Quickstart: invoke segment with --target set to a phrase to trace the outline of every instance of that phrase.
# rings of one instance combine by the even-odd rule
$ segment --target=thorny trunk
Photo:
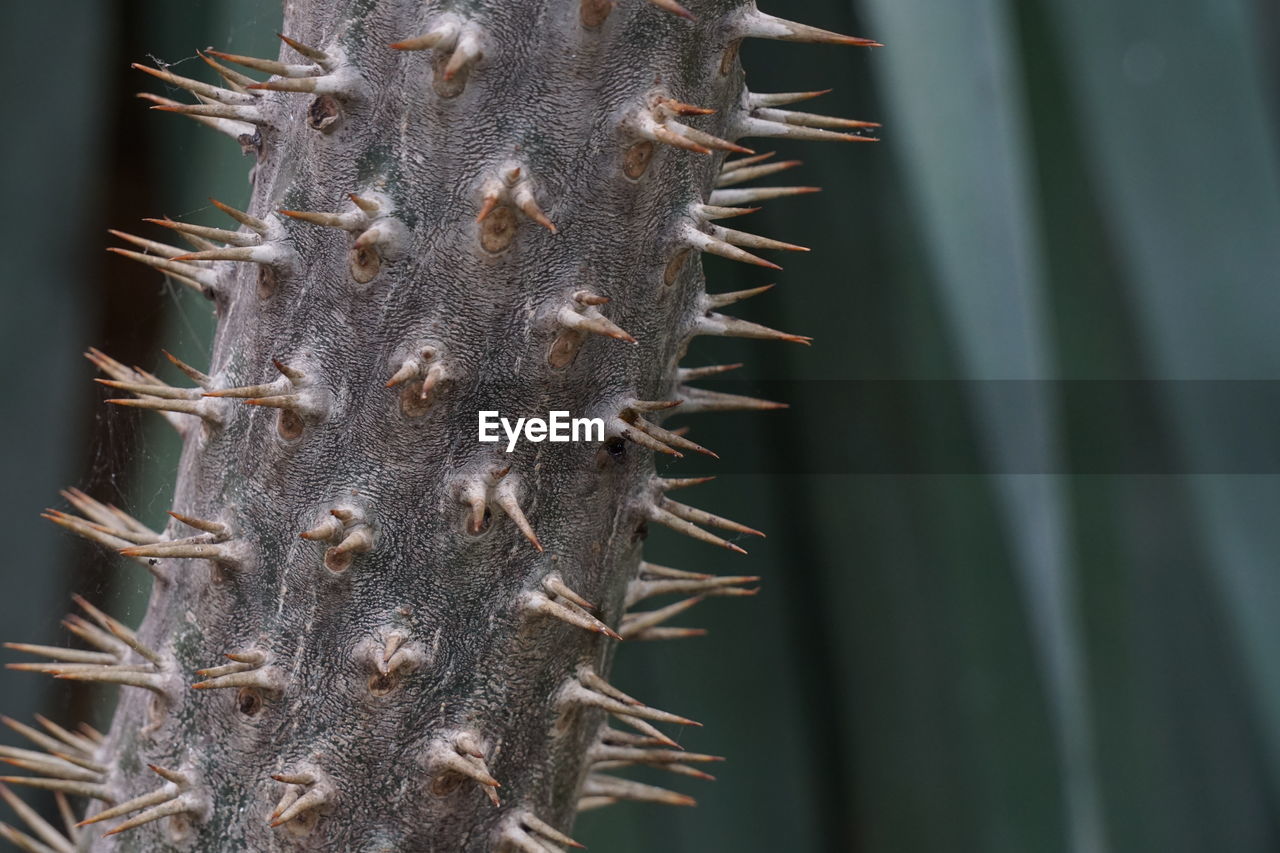
[[[75,491],[67,496],[87,519],[51,511],[53,520],[132,556],[156,575],[149,609],[136,635],[84,602],[71,627],[93,647],[32,668],[124,686],[110,733],[51,731],[25,783],[92,798],[96,822],[70,841],[48,824],[30,824],[49,849],[212,850],[560,850],[578,808],[634,798],[684,804],[689,798],[597,771],[634,764],[688,768],[712,757],[680,752],[654,724],[690,723],[619,693],[606,682],[617,638],[672,639],[692,632],[658,625],[697,599],[646,613],[633,605],[656,594],[745,594],[747,578],[708,578],[640,563],[644,525],[652,520],[738,551],[696,523],[740,534],[756,532],[664,497],[687,482],[655,478],[653,454],[703,450],[655,423],[671,405],[689,411],[771,408],[773,404],[691,389],[676,362],[695,333],[808,341],[719,315],[715,310],[753,292],[709,298],[703,285],[700,250],[772,267],[745,249],[795,248],[711,224],[735,206],[805,188],[715,189],[785,168],[757,158],[722,169],[723,154],[745,135],[859,139],[827,129],[866,126],[774,108],[806,96],[748,96],[736,52],[743,36],[859,43],[768,17],[740,0],[700,0],[690,11],[659,0],[417,3],[388,0],[290,0],[280,64],[211,52],[221,87],[156,74],[197,96],[194,106],[155,100],[236,137],[256,159],[252,204],[235,232],[158,220],[190,239],[196,252],[122,235],[144,251],[135,257],[208,294],[220,319],[208,373],[180,365],[199,387],[179,389],[92,352],[127,404],[160,410],[185,436],[173,521],[162,536]],[[606,422],[605,442],[519,443],[513,452],[476,441],[479,410],[527,417],[560,410]],[[267,74],[265,86],[229,68],[234,64]]]

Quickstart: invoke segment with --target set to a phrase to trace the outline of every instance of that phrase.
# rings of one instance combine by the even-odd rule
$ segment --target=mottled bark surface
[[[751,128],[736,47],[742,35],[795,35],[739,2],[703,0],[691,21],[643,0],[457,3],[432,5],[391,0],[298,0],[285,3],[285,33],[316,51],[284,46],[268,91],[232,77],[207,111],[257,153],[252,202],[236,234],[195,233],[198,253],[167,268],[210,294],[220,320],[209,368],[193,390],[158,389],[149,377],[100,361],[145,406],[163,409],[186,436],[172,522],[161,543],[104,522],[158,577],[136,643],[124,628],[99,620],[112,674],[83,677],[127,684],[106,742],[84,752],[110,769],[85,778],[103,808],[126,804],[82,834],[80,848],[136,850],[560,850],[579,804],[666,795],[587,778],[593,760],[663,764],[663,737],[635,719],[677,722],[613,692],[605,682],[626,606],[659,591],[723,593],[743,579],[682,578],[640,567],[646,521],[751,531],[664,500],[653,451],[692,448],[654,427],[666,403],[705,408],[765,408],[763,403],[696,396],[677,381],[677,361],[694,333],[794,338],[710,314],[697,250],[743,255],[735,246],[779,248],[709,224],[711,197],[728,143]],[[529,417],[557,410],[606,420],[606,442],[520,443],[514,452],[476,441],[478,410]],[[610,708],[648,734],[601,736]],[[102,830],[142,816],[163,817],[102,839]]]

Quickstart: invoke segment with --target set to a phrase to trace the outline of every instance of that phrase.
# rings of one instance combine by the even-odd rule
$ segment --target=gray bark
[[[84,664],[83,678],[126,683],[106,742],[85,752],[109,770],[85,778],[112,816],[83,831],[80,848],[129,850],[558,850],[581,801],[680,796],[589,775],[593,764],[676,762],[657,735],[610,735],[605,723],[681,722],[616,694],[604,683],[627,606],[656,592],[741,592],[739,579],[674,578],[640,566],[647,521],[751,531],[665,500],[670,483],[654,479],[653,448],[691,450],[687,441],[656,429],[664,411],[635,401],[688,402],[688,409],[753,408],[764,404],[697,395],[680,384],[676,364],[694,333],[797,339],[711,313],[697,249],[739,254],[751,239],[720,232],[696,211],[711,199],[727,140],[744,135],[751,114],[735,47],[752,28],[777,38],[779,29],[738,0],[704,0],[694,22],[642,1],[477,2],[434,5],[386,0],[288,0],[284,32],[325,55],[307,58],[285,45],[279,60],[295,67],[269,79],[316,92],[232,91],[216,118],[256,153],[250,223],[222,239],[243,257],[196,256],[169,267],[209,293],[220,319],[208,374],[193,391],[162,389],[118,366],[105,368],[144,404],[162,408],[186,438],[173,508],[179,513],[158,544],[107,524],[158,577],[137,640],[109,621],[100,648],[124,666]],[[520,443],[514,451],[476,441],[478,410],[539,417],[554,409],[606,420],[605,443]],[[437,30],[444,35],[426,50],[392,50],[387,45]],[[279,210],[339,214],[326,226]],[[104,838],[101,830],[149,817],[161,818]],[[715,111],[696,116],[680,102]]]

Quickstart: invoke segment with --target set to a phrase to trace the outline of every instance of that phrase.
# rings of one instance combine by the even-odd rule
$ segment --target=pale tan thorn
[[[191,116],[236,121],[252,125],[265,123],[265,118],[257,107],[216,103],[200,103],[198,104],[158,104],[150,108],[153,110]]]
[[[831,93],[834,89],[829,89],[803,92],[777,93],[749,93],[749,104],[754,107],[774,107],[783,106],[808,100]]]
[[[634,704],[618,699],[594,689],[589,688],[576,681],[568,685],[568,697],[571,701],[600,708],[611,713],[657,722],[695,726],[702,726],[698,722],[642,704]]]
[[[227,82],[229,86],[239,91],[247,91],[247,87],[257,81],[252,78],[224,65],[209,57],[203,52],[196,50],[197,55],[212,68]]]
[[[330,795],[326,787],[317,785],[312,787],[295,800],[286,808],[273,818],[270,824],[273,828],[278,827],[293,820],[304,812],[322,807],[328,802]]]
[[[98,743],[91,740],[85,735],[70,731],[42,715],[36,714],[34,718],[48,733],[61,742],[68,748],[81,753],[86,756],[94,755]],[[99,771],[105,773],[105,769]]]
[[[524,595],[524,606],[529,610],[555,618],[570,625],[605,635],[614,639],[621,639],[620,635],[599,619],[579,608],[552,600],[541,592],[531,591]]]
[[[279,212],[286,216],[320,226],[337,228],[351,231],[354,226],[349,217],[340,214],[328,212],[302,211],[286,209],[281,208]]]
[[[624,616],[619,632],[623,635],[624,639],[630,639],[647,629],[658,625],[688,610],[703,600],[703,596],[694,596],[654,610],[630,613]]]
[[[789,404],[738,395],[711,391],[683,385],[680,390],[685,402],[683,413],[691,413],[717,411],[764,411],[790,408]]]
[[[277,37],[299,54],[306,58],[322,64],[330,61],[329,55],[322,50],[307,45],[289,37],[281,33],[276,33]]]
[[[705,477],[687,478],[666,478],[654,477],[654,483],[658,488],[664,492],[697,486],[714,480],[715,476],[703,476]]]
[[[179,796],[155,806],[127,820],[105,833],[104,837],[119,834],[142,825],[167,817],[191,811],[192,807],[185,797]]]
[[[727,242],[707,234],[689,225],[685,230],[686,240],[690,246],[699,250],[730,259],[771,269],[780,270],[780,266],[750,253]]]
[[[107,233],[148,251],[163,259],[171,260],[187,251],[183,248],[144,238],[116,229],[107,229]]]
[[[557,228],[545,214],[539,206],[531,189],[526,184],[520,184],[513,193],[513,199],[520,210],[533,221],[545,228],[553,234],[557,233]]]
[[[663,508],[684,519],[694,523],[711,525],[719,528],[761,537],[766,537],[763,532],[708,512],[675,501],[664,497],[660,503]]]
[[[245,136],[252,136],[256,131],[255,125],[247,122],[194,115],[187,116],[196,122],[239,141]],[[152,94],[148,92],[137,92],[136,97],[158,106],[167,106],[172,107],[183,106],[180,102]]]
[[[432,49],[438,47],[443,47],[447,49],[456,43],[460,27],[456,22],[446,21],[438,24],[425,34],[396,42],[389,45],[393,50],[412,51]]]
[[[50,753],[66,748],[68,745],[56,737],[48,735],[36,729],[4,715],[0,719],[6,726],[23,737]],[[37,720],[44,719],[37,715]],[[91,754],[92,750],[85,753]]]
[[[68,798],[62,792],[55,792],[54,795],[59,814],[66,830],[67,836],[75,847],[80,844],[80,833],[76,826],[77,820],[70,806]]]
[[[812,341],[811,337],[785,333],[735,317],[709,312],[706,316],[699,318],[696,324],[697,333],[720,336],[770,340],[777,340],[810,345]]]
[[[208,250],[192,252],[176,256],[173,260],[182,262],[221,261],[248,262],[270,265],[272,257],[277,257],[278,247],[259,245],[251,246],[235,246],[221,247]]]
[[[166,350],[161,351],[171,363],[195,382],[202,388],[208,387],[213,381],[211,377],[178,358]]]
[[[105,785],[73,780],[23,776],[0,776],[0,782],[21,785],[51,791],[59,791],[68,794],[88,797],[108,802],[112,801],[111,794]]]
[[[340,543],[332,548],[331,552],[338,555],[364,553],[373,549],[373,535],[366,526],[360,526],[346,534]]]
[[[62,680],[84,681],[138,687],[163,695],[165,691],[160,676],[154,673],[138,672],[134,667],[113,666],[111,667],[99,667],[95,672],[67,671],[55,673],[54,678]]]
[[[607,304],[611,301],[609,297],[604,296],[585,290],[575,291],[573,295],[574,301],[585,306],[598,306]]]
[[[660,745],[678,749],[682,748],[678,743],[664,734],[650,723],[638,717],[622,714],[613,714],[619,721],[634,728],[652,741]]]
[[[475,219],[477,223],[484,221],[497,207],[500,203],[502,198],[501,192],[495,190],[486,193],[483,197],[482,204],[478,213]]]
[[[295,785],[290,784],[285,790],[274,809],[269,816],[268,822],[274,821],[281,814],[300,798],[301,793]]]
[[[283,78],[251,84],[248,88],[252,90],[260,90],[299,93],[315,93],[324,79],[320,77],[307,76],[309,77]]]
[[[283,393],[284,389],[279,380],[271,383],[222,389],[206,392],[201,396],[208,397],[223,398],[227,397],[236,398],[256,398],[275,395]]]
[[[584,686],[631,706],[644,706],[642,702],[614,686],[588,666],[582,666],[577,673],[578,679]]]
[[[757,582],[761,579],[757,576],[735,576],[713,577],[705,579],[662,579],[658,580],[638,579],[630,582],[624,603],[627,608],[640,601],[661,595],[676,593],[686,593],[707,596],[752,596],[758,593],[758,588],[742,589],[742,584]]]
[[[205,51],[211,55],[228,62],[265,73],[282,77],[293,78],[315,76],[325,70],[316,64],[302,65],[293,65],[265,59],[227,53],[210,48]]]
[[[34,810],[18,797],[6,786],[0,784],[0,796],[23,822],[51,849],[58,853],[75,853],[75,849],[73,844]]]
[[[123,531],[118,531],[80,519],[57,510],[47,509],[40,516],[78,535],[105,546],[117,550],[139,544],[123,537]]]
[[[301,396],[296,394],[282,394],[266,397],[248,399],[243,401],[248,405],[300,411],[303,407],[303,401]]]
[[[118,510],[114,511],[112,507],[98,501],[79,489],[72,487],[60,491],[60,495],[87,518],[108,528],[117,529],[124,523],[133,531],[151,533],[153,532],[139,524],[136,528],[133,523],[124,522],[124,518],[132,518],[123,513],[117,514]]]
[[[749,204],[784,197],[820,192],[822,188],[814,187],[761,187],[763,188],[715,190],[710,194],[710,203],[714,205],[730,205]]]
[[[593,313],[578,312],[566,306],[562,308],[558,316],[561,324],[572,329],[601,335],[633,344],[638,340],[597,311]]]
[[[739,291],[715,294],[705,294],[704,299],[707,306],[711,308],[721,308],[761,294],[770,290],[776,285],[769,284],[763,286]]]
[[[725,188],[778,173],[802,165],[802,161],[796,160],[789,160],[750,166],[746,166],[726,172],[722,172],[715,185],[718,188]]]
[[[214,227],[197,225],[177,221],[170,219],[144,218],[144,222],[158,225],[178,232],[185,235],[226,243],[236,246],[249,246],[258,245],[260,241],[256,235]]]
[[[280,359],[272,359],[273,366],[287,379],[293,384],[297,384],[306,378],[305,372],[297,368],[291,366]]]
[[[217,543],[197,542],[167,542],[121,549],[120,553],[126,556],[140,557],[184,559],[203,559],[217,561],[223,561],[229,558],[225,548]]]
[[[200,395],[195,389],[183,388],[177,388],[166,385],[154,385],[145,383],[125,382],[111,379],[95,378],[94,382],[116,390],[148,397],[172,400],[193,400],[192,394]]]
[[[271,778],[279,782],[296,785],[309,786],[318,782],[319,778],[313,773],[305,771],[298,773],[284,773],[272,774]]]
[[[562,597],[587,610],[594,610],[596,606],[574,591],[564,582],[558,573],[552,573],[543,579],[543,587],[549,593]]]
[[[770,151],[746,157],[742,157],[726,161],[722,164],[719,175],[723,176],[739,170],[762,162],[775,156],[776,152]]]
[[[264,237],[268,235],[270,228],[267,222],[223,203],[211,197],[207,199],[218,209],[233,219]]]
[[[692,14],[675,0],[648,0],[651,4],[663,10],[689,20],[696,20]]]
[[[381,209],[380,205],[376,200],[365,198],[355,193],[348,193],[348,198],[361,210],[367,214],[377,214]]]
[[[208,271],[188,264],[176,262],[157,256],[112,247],[108,247],[107,251],[142,263],[162,271],[198,292],[204,293],[216,283]]]
[[[761,12],[754,8],[746,12],[740,31],[741,37],[771,39],[794,42],[835,44],[851,46],[882,47],[883,45],[871,39],[848,36],[787,20]]]
[[[697,801],[691,797],[654,786],[606,775],[590,773],[583,784],[582,793],[587,797],[606,797],[681,806],[695,806]]]
[[[712,579],[717,576],[710,574],[685,571],[648,562],[642,561],[639,567],[639,575],[643,578],[652,576],[662,578],[698,580]]]
[[[649,510],[649,518],[687,536],[743,554],[747,553],[744,549],[691,523],[656,505],[650,505]]]
[[[543,553],[544,549],[521,507],[513,491],[514,487],[509,480],[496,487],[494,495],[495,502],[512,521],[537,551]]]
[[[107,653],[43,645],[7,642],[3,644],[5,648],[62,662],[107,665],[117,663],[119,659],[114,655]]]
[[[704,636],[708,633],[707,629],[695,628],[661,627],[654,627],[639,632],[633,637],[633,642],[643,642],[690,638]]]
[[[744,208],[740,207],[728,207],[704,204],[700,204],[696,206],[699,218],[708,221],[736,217],[757,212],[763,208],[757,207]]]
[[[96,348],[91,347],[83,354],[95,367],[114,378],[129,381],[149,381],[137,371],[112,358]],[[162,384],[156,380],[155,384]]]
[[[715,110],[680,101],[669,97],[658,97],[656,101],[657,106],[677,115],[684,116],[702,116],[714,114]]]
[[[624,438],[650,450],[683,459],[683,454],[646,434],[643,430],[637,429],[634,424],[619,418],[614,421],[615,431]]]
[[[0,836],[21,850],[31,853],[60,853],[59,849],[45,844],[6,823],[0,822]]]
[[[649,412],[666,411],[681,405],[680,399],[649,401],[635,399],[631,399],[627,404],[625,408],[640,412]]]
[[[782,250],[808,252],[809,248],[772,239],[720,226],[712,226],[713,234],[723,240],[734,245],[760,249]]]
[[[475,33],[468,29],[463,29],[459,36],[444,70],[443,74],[444,80],[451,80],[459,73],[475,64],[484,54],[479,40]]]
[[[549,853],[560,848],[552,848],[547,846],[519,825],[508,824],[502,828],[498,836],[500,845],[497,849],[508,851],[515,850],[521,853]]]
[[[655,140],[685,150],[700,154],[711,154],[711,149],[687,139],[679,133],[663,125],[658,124],[651,128],[650,132]]]
[[[126,652],[127,646],[121,643],[108,633],[102,630],[75,614],[69,614],[62,621],[62,625],[75,635],[104,651],[111,653],[118,658],[123,656]]]
[[[252,96],[190,78],[184,77],[165,70],[154,68],[138,63],[132,63],[130,67],[148,74],[170,84],[221,102],[231,104],[251,104],[255,100]]]
[[[419,395],[421,399],[427,399],[439,383],[448,376],[447,370],[442,363],[437,362],[430,365],[427,369],[427,373],[423,380],[421,390]]]
[[[467,777],[482,785],[494,788],[501,787],[500,782],[489,774],[482,759],[460,755],[454,747],[443,744],[436,744],[430,759],[433,767],[440,767]]]
[[[554,842],[578,849],[585,849],[584,845],[539,818],[527,810],[520,814],[519,819],[526,828]]]
[[[82,722],[78,724],[77,728],[86,738],[99,745],[105,742],[106,738],[105,734],[99,731],[87,723]],[[37,714],[37,720],[41,718]]]
[[[323,520],[313,528],[299,534],[301,538],[311,541],[327,541],[336,538],[343,532],[344,526],[343,522],[336,518],[331,517]]]
[[[690,381],[727,372],[741,368],[744,363],[732,363],[734,364],[711,365],[693,368],[677,368],[677,381]]]
[[[638,416],[630,425],[652,438],[667,445],[704,454],[719,460],[718,454],[680,435],[649,423]]]
[[[876,129],[882,127],[880,123],[871,121],[848,119],[804,112],[770,109],[757,109],[754,114],[758,117],[763,119],[801,127],[831,129]]]
[[[588,760],[593,762],[606,761],[628,764],[642,764],[659,765],[675,763],[714,763],[726,761],[724,757],[720,756],[665,749],[648,749],[631,746],[618,746],[600,742],[589,748]]]
[[[244,669],[242,664],[240,671],[232,672],[211,677],[191,685],[192,689],[204,690],[249,687],[255,687],[270,691],[278,691],[281,686],[281,680],[277,672],[268,667]],[[209,674],[225,668],[219,667],[212,670],[200,670],[198,674]]]
[[[228,526],[220,522],[206,520],[178,513],[174,511],[167,511],[168,515],[186,525],[201,531],[223,537],[229,536],[230,531]]]
[[[463,754],[474,758],[485,759],[485,752],[480,743],[476,735],[470,732],[463,731],[457,733],[453,738],[453,743],[457,750]]]
[[[74,764],[86,770],[91,771],[100,777],[104,777],[111,769],[106,766],[68,751],[57,751],[50,754],[56,758],[69,763]]]
[[[390,388],[409,380],[417,378],[421,372],[421,362],[416,358],[405,361],[401,366],[383,386]]]
[[[742,136],[759,137],[786,138],[805,141],[833,141],[874,143],[880,141],[877,137],[846,133],[767,119],[748,116],[740,120],[737,131]]]
[[[136,637],[131,630],[95,606],[81,595],[73,593],[71,598],[98,626],[118,639],[122,639],[121,634],[136,642]]]
[[[581,813],[613,805],[618,802],[617,798],[601,796],[592,796],[588,797],[581,797],[577,800],[576,807],[577,812]]]
[[[640,747],[651,747],[663,745],[661,741],[639,734],[616,729],[606,725],[599,731],[599,742],[605,744],[619,744]]]
[[[756,153],[753,150],[679,122],[671,121],[665,125],[687,140],[712,150],[719,150],[748,155]]]
[[[6,747],[0,753],[0,762],[51,778],[58,778],[89,782],[103,782],[102,774],[50,756],[51,755]],[[27,755],[16,755],[12,753],[27,753]]]

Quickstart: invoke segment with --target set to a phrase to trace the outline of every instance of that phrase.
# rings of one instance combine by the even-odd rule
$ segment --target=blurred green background
[[[770,532],[746,558],[654,531],[648,558],[689,570],[764,576],[758,598],[708,600],[681,622],[710,628],[707,638],[623,648],[617,678],[624,689],[708,724],[682,738],[689,748],[728,756],[717,781],[662,780],[700,800],[697,810],[625,805],[583,815],[577,834],[596,851],[1280,851],[1280,468],[1279,433],[1280,323],[1280,9],[1273,0],[797,0],[765,10],[887,43],[877,51],[753,42],[742,53],[755,91],[836,88],[813,111],[884,121],[880,145],[763,144],[806,165],[768,183],[821,184],[825,193],[769,203],[745,228],[814,247],[775,276],[708,262],[711,290],[780,283],[739,314],[817,338],[814,348],[699,340],[688,363],[747,361],[744,378],[793,404],[787,413],[698,417],[695,436],[725,457],[728,474],[700,489],[695,503]],[[208,219],[207,195],[243,204],[249,164],[230,141],[131,99],[148,85],[127,63],[153,56],[201,77],[193,49],[209,44],[261,55],[273,53],[278,8],[258,0],[68,0],[55,4],[7,4],[1,64],[14,96],[4,139],[6,268],[0,349],[10,372],[0,433],[4,465],[4,639],[55,643],[72,588],[136,621],[146,585],[135,566],[116,564],[36,517],[73,484],[157,524],[167,506],[176,440],[158,420],[106,409],[80,352],[92,344],[127,362],[158,369],[163,346],[203,366],[211,333],[207,306],[103,251],[107,226],[136,230],[143,215]],[[3,711],[22,720],[42,708],[60,721],[106,718],[112,698],[8,671],[0,675]]]

